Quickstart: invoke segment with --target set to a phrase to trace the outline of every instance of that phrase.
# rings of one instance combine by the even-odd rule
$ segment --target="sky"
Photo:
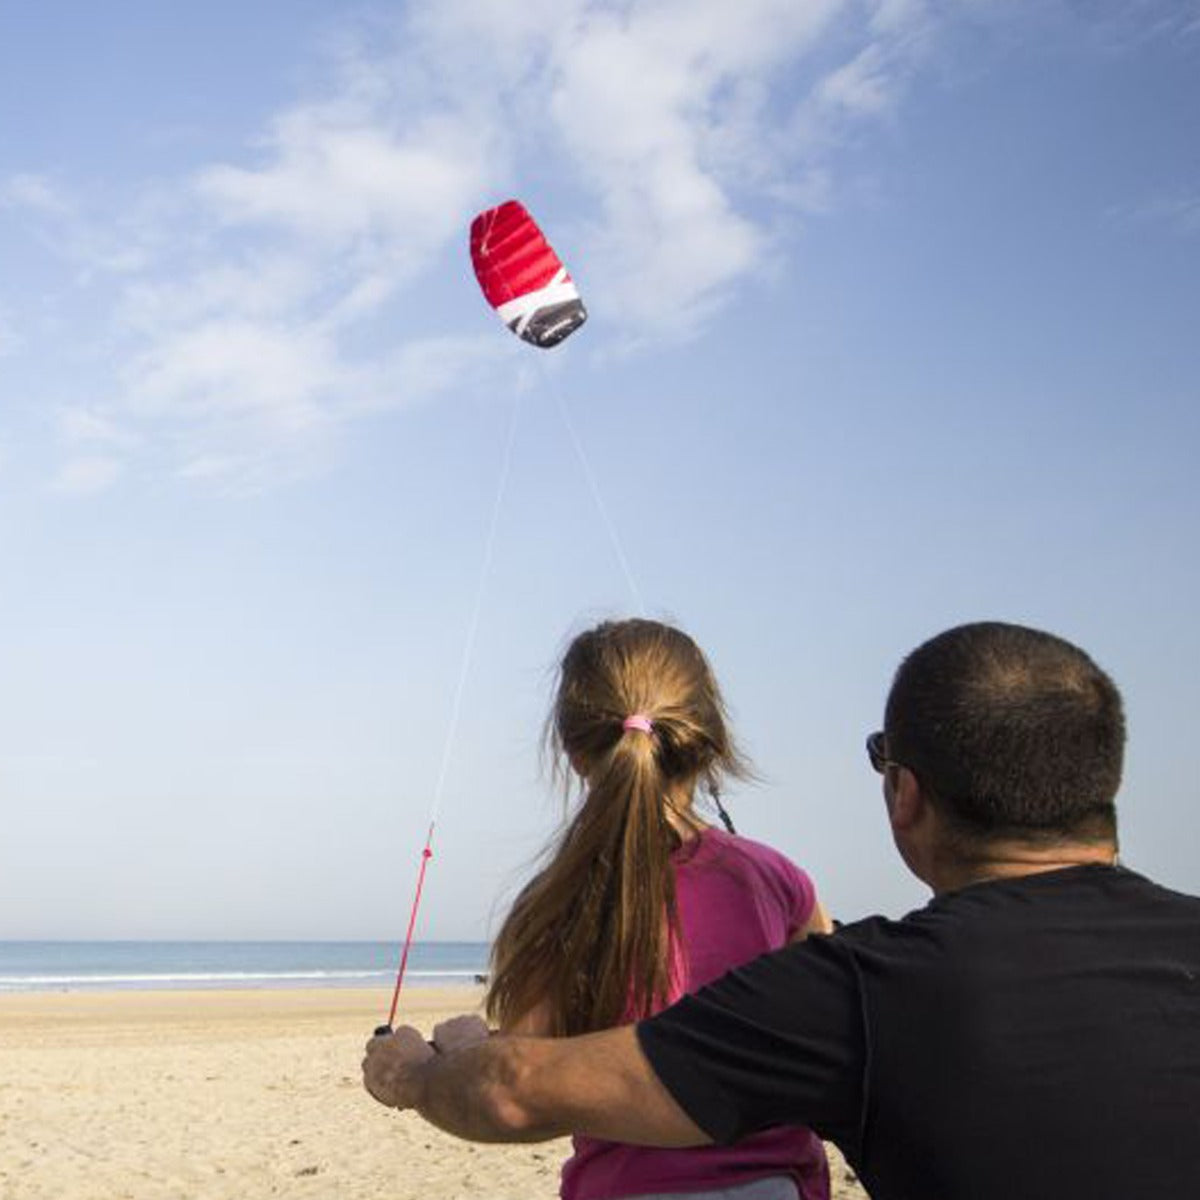
[[[1123,861],[1171,886],[1200,893],[1200,815],[1193,723],[1200,708],[1200,5],[1193,0],[546,0],[373,4],[310,0],[0,3],[0,938],[400,938],[429,821],[437,825],[418,938],[486,939],[564,812],[538,756],[555,664],[570,636],[598,620],[641,613],[681,624],[708,652],[760,781],[727,797],[740,832],[778,846],[809,870],[834,915],[901,914],[926,898],[894,852],[863,747],[903,654],[960,621],[1001,618],[1052,630],[1089,650],[1124,691],[1130,737],[1120,805]],[[519,343],[486,306],[470,271],[466,235],[474,213],[514,196],[525,202],[574,274],[591,319],[549,353]]]

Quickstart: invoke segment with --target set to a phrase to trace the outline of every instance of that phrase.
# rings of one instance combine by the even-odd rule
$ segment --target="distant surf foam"
[[[38,942],[0,943],[0,992],[82,990],[327,987],[388,985],[395,975],[395,947],[384,943],[318,943]],[[405,980],[416,986],[450,985],[478,980],[486,971],[488,946],[482,943],[430,943],[414,946]]]

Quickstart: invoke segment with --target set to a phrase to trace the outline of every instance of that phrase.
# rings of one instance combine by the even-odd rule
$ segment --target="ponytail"
[[[567,763],[586,778],[587,791],[578,810],[551,850],[546,864],[519,895],[494,944],[487,1010],[489,1018],[508,1028],[537,1007],[548,1014],[552,1034],[569,1035],[596,1030],[651,1014],[671,997],[677,914],[671,857],[683,841],[671,821],[691,821],[689,811],[670,812],[671,798],[702,778],[713,791],[719,772],[742,773],[742,762],[726,733],[722,703],[703,656],[685,634],[654,622],[632,621],[603,626],[576,639],[565,657],[556,702],[546,733],[561,766]]]

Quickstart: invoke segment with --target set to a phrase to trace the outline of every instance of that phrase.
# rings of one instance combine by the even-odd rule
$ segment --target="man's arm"
[[[711,1140],[691,1121],[658,1080],[638,1044],[634,1026],[572,1038],[538,1038],[498,1035],[445,1054],[437,1054],[418,1031],[407,1027],[369,1042],[363,1066],[365,1087],[382,1105],[414,1110],[431,1123],[459,1137],[480,1142],[535,1142],[573,1133],[636,1144],[675,1147],[705,1144]]]

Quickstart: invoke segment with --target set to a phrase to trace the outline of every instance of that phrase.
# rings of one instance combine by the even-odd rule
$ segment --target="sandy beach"
[[[565,1142],[519,1147],[472,1146],[441,1134],[413,1116],[386,1111],[365,1096],[359,1074],[362,1047],[387,1003],[377,990],[177,991],[0,995],[0,1195],[6,1200],[158,1200],[193,1197],[222,1200],[286,1197],[349,1200],[480,1200],[520,1200],[555,1196]],[[481,988],[411,988],[404,997],[402,1018],[426,1030],[448,1015],[478,1008]],[[837,1200],[865,1195],[846,1180],[845,1166],[835,1160],[832,1169]]]

